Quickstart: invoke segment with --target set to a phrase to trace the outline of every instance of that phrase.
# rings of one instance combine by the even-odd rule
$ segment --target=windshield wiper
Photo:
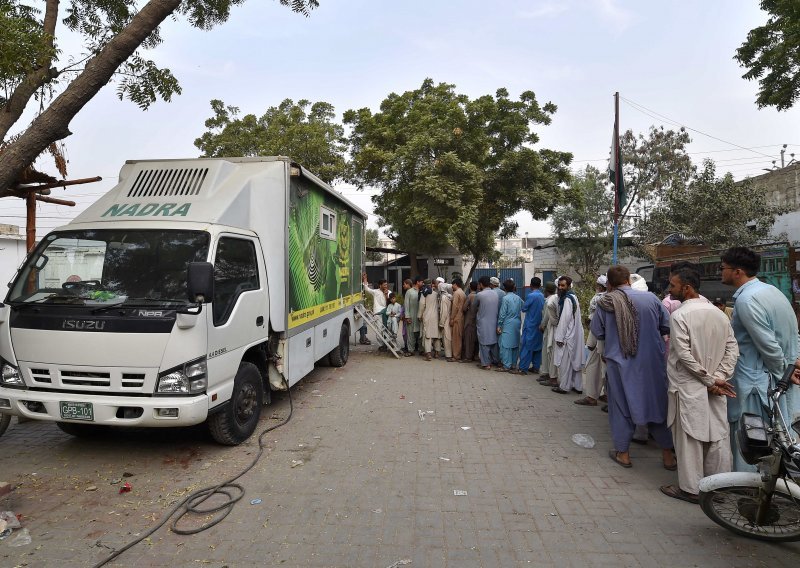
[[[81,296],[53,294],[49,296],[30,301],[13,302],[9,304],[14,308],[19,309],[50,303],[51,300],[70,300],[70,302],[65,302],[53,303],[50,305],[57,305],[62,306],[67,305],[76,306],[81,306],[85,305],[84,300],[89,299]],[[80,300],[80,303],[74,302],[74,300]]]

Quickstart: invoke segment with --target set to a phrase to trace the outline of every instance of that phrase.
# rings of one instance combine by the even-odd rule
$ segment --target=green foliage
[[[706,160],[702,171],[698,172],[687,186],[670,188],[646,221],[639,224],[638,233],[644,243],[658,242],[671,233],[679,233],[699,238],[710,248],[723,248],[731,246],[751,246],[768,239],[776,215],[788,212],[786,208],[768,204],[765,194],[748,180],[736,183],[730,172],[717,179],[714,162]]]
[[[583,281],[594,282],[601,265],[607,262],[610,254],[613,234],[613,219],[614,197],[612,189],[607,187],[605,174],[590,165],[585,170],[575,175],[569,184],[575,200],[569,204],[560,206],[556,208],[551,218],[555,243],[560,253],[564,254],[571,267],[576,271]]]
[[[759,79],[759,89],[756,101],[759,108],[774,106],[778,111],[790,109],[800,96],[800,27],[800,5],[797,0],[761,0],[760,7],[770,15],[766,24],[750,31],[745,42],[737,50],[735,58],[741,66],[749,69],[742,77],[749,80]]]
[[[54,51],[43,31],[40,17],[40,11],[30,6],[24,5],[11,0],[0,0],[0,87],[3,91],[3,95],[0,99],[0,104],[4,103],[15,86],[29,73],[42,63],[54,55]]]
[[[455,91],[455,86],[426,79],[417,90],[386,96],[377,114],[366,108],[346,111],[343,121],[352,127],[350,142],[352,161],[350,180],[360,187],[368,185],[379,187],[382,191],[372,199],[380,222],[401,248],[414,252],[437,253],[449,243],[479,259],[493,251],[495,235],[502,229],[513,232],[513,226],[505,225],[507,218],[523,209],[529,209],[536,219],[545,216],[562,198],[560,183],[568,178],[567,165],[571,159],[571,154],[529,148],[539,140],[531,128],[532,124],[549,124],[556,107],[549,103],[540,108],[533,92],[525,91],[517,101],[510,98],[506,89],[473,100]]]
[[[379,247],[379,234],[377,229],[366,229],[366,236],[365,240],[366,244],[366,247]],[[366,254],[366,260],[369,261],[376,262],[380,261],[384,258],[381,253],[368,251]]]
[[[236,156],[262,156],[283,155],[290,156],[328,183],[344,176],[345,168],[344,152],[346,148],[343,127],[335,119],[334,107],[325,101],[313,103],[304,99],[295,103],[290,99],[286,99],[277,107],[271,107],[260,117],[250,114],[238,119],[239,108],[227,106],[220,100],[212,100],[211,105],[214,116],[204,122],[208,131],[193,142],[207,157]]]
[[[692,141],[687,132],[682,127],[679,131],[667,130],[662,127],[651,126],[646,136],[642,134],[635,136],[631,130],[626,131],[620,139],[620,147],[623,160],[623,168],[624,182],[630,199],[635,199],[636,203],[631,206],[631,213],[636,212],[641,205],[653,200],[657,201],[666,191],[676,187],[682,187],[688,182],[695,170],[685,147]]]

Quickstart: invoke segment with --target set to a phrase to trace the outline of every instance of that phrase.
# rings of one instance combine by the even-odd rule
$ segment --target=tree
[[[179,83],[169,70],[158,68],[154,62],[144,58],[143,52],[156,47],[162,42],[158,27],[166,18],[182,16],[194,27],[208,29],[227,20],[231,8],[244,0],[149,0],[143,5],[133,0],[71,0],[65,9],[58,0],[45,0],[44,15],[18,0],[0,0],[0,87],[4,91],[0,103],[0,141],[7,142],[0,157],[0,197],[15,195],[14,187],[19,176],[49,145],[70,136],[69,125],[76,114],[108,83],[116,78],[118,97],[130,100],[144,109],[159,99],[170,101],[172,96],[181,92]],[[83,38],[83,53],[62,56],[57,47],[55,32],[61,9],[65,10],[64,25]],[[32,98],[36,98],[44,108],[15,140],[6,139],[19,120]],[[280,4],[306,15],[318,5],[318,0],[278,0]]]
[[[304,98],[295,104],[291,99],[286,99],[277,107],[269,107],[262,117],[250,114],[238,119],[239,108],[232,106],[227,106],[220,100],[211,100],[211,107],[215,115],[205,121],[207,132],[193,142],[203,153],[203,157],[238,156],[264,156],[285,155],[293,158],[328,183],[344,177],[346,141],[343,126],[335,120],[334,106],[326,102],[312,103]]]
[[[571,189],[576,197],[574,202],[556,208],[551,218],[556,248],[563,253],[573,269],[586,282],[593,282],[602,264],[606,263],[611,251],[614,198],[613,191],[606,185],[606,176],[595,167],[587,166],[585,170],[575,175],[570,182]]]
[[[692,140],[683,128],[677,131],[665,130],[663,126],[657,127],[651,126],[646,136],[642,134],[634,135],[632,130],[626,131],[620,139],[620,149],[623,161],[623,178],[628,198],[632,202],[628,214],[646,216],[648,208],[658,202],[665,192],[673,188],[685,187],[695,170],[690,157],[686,151],[686,147]]]
[[[637,229],[640,238],[646,243],[660,242],[666,236],[674,232],[701,239],[709,248],[719,248],[733,246],[751,246],[769,239],[775,216],[787,212],[786,208],[769,204],[764,192],[749,181],[734,182],[732,174],[728,173],[717,179],[714,162],[705,160],[702,171],[697,173],[686,187],[675,187],[668,190],[661,201],[651,212],[647,220],[641,223]]]
[[[526,208],[537,218],[543,218],[564,198],[561,183],[567,179],[571,154],[530,148],[539,138],[530,130],[533,124],[549,124],[556,107],[550,103],[540,107],[532,91],[523,92],[518,100],[511,100],[506,89],[475,99],[456,93],[455,86],[426,79],[418,89],[400,95],[392,93],[383,101],[377,114],[366,108],[346,111],[343,121],[352,127],[350,142],[352,159],[350,179],[359,187],[376,186],[382,190],[373,200],[379,223],[397,243],[399,248],[409,251],[414,271],[418,252],[434,254],[449,244],[473,255],[476,263],[493,250],[495,238],[501,230],[511,231],[515,228],[507,222],[508,217]]]
[[[379,234],[377,229],[366,229],[365,241],[366,247],[379,247]],[[377,262],[383,260],[383,256],[381,253],[368,251],[366,254],[366,260],[368,261]]]
[[[778,111],[790,109],[800,96],[800,17],[800,9],[796,0],[761,0],[760,7],[770,15],[765,25],[755,28],[748,33],[747,40],[737,49],[735,58],[742,67],[749,69],[742,77],[749,80],[759,79],[759,88],[755,104],[760,108],[774,106]]]

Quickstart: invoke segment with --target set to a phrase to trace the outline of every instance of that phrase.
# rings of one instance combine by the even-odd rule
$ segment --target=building
[[[14,225],[0,224],[0,284],[1,288],[0,299],[6,298],[7,289],[4,285],[10,282],[19,267],[25,259],[27,255],[26,244],[26,237],[20,233],[19,227]]]
[[[788,236],[788,240],[793,243],[800,241],[800,162],[748,179],[757,187],[763,189],[770,204],[788,207],[791,212],[777,217],[773,230],[773,234],[778,235],[784,233]]]

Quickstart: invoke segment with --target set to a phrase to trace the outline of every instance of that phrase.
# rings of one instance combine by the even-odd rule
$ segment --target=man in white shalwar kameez
[[[699,297],[700,275],[695,269],[684,268],[670,274],[670,292],[672,298],[683,303],[670,315],[670,343],[667,368],[668,382],[668,413],[667,424],[671,427],[678,466],[678,487],[667,485],[660,488],[665,495],[693,503],[698,503],[699,483],[703,477],[731,470],[732,461],[727,416],[727,397],[735,397],[735,393],[729,381],[733,374],[739,352],[732,328],[726,315],[704,299]]]
[[[452,301],[452,285],[445,284],[443,278],[437,278],[437,285],[439,292],[439,296],[440,300],[439,305],[439,317],[440,337],[443,344],[446,359],[452,359],[452,329],[449,324]],[[446,291],[449,286],[450,292]]]
[[[537,381],[544,386],[558,386],[558,370],[554,360],[554,355],[555,339],[554,341],[555,330],[558,324],[558,297],[553,283],[548,282],[545,287],[545,291],[546,299],[540,328],[543,332],[543,360],[540,369],[541,373]]]
[[[569,276],[563,276],[558,280],[559,317],[554,336],[555,345],[554,354],[554,359],[558,369],[559,385],[552,388],[553,392],[565,394],[572,390],[580,392],[582,388],[582,372],[584,353],[584,338],[581,311],[578,300],[571,288],[572,280]]]

